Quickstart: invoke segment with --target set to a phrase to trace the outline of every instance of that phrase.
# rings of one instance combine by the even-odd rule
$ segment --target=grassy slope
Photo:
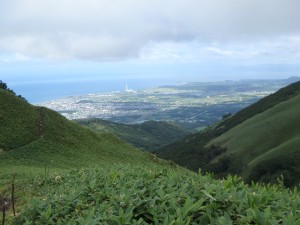
[[[75,120],[75,122],[79,124],[90,128],[96,131],[105,131],[113,133],[136,147],[144,149],[150,151],[169,143],[173,142],[180,138],[182,138],[190,132],[174,124],[162,121],[148,121],[141,124],[126,124],[116,123],[99,119],[84,119],[82,120]]]
[[[212,143],[220,144],[226,146],[229,150],[225,153],[230,153],[241,152],[241,159],[244,157],[251,165],[254,158],[256,160],[256,156],[260,156],[265,153],[266,150],[272,150],[279,147],[292,140],[297,141],[297,137],[300,137],[300,131],[299,127],[300,119],[300,95],[299,95],[287,101],[279,104],[263,113],[259,114],[240,124],[212,141]],[[291,149],[286,149],[286,151],[291,151]]]
[[[55,112],[45,108],[35,107],[23,101],[7,91],[0,90],[0,119],[1,117],[0,142],[1,149],[0,156],[0,175],[8,172],[6,171],[23,171],[24,166],[28,167],[45,168],[43,167],[54,168],[66,168],[88,166],[92,166],[97,163],[106,162],[128,162],[145,161],[147,158],[144,153],[137,150],[120,139],[109,133],[96,133],[69,121]]]
[[[38,110],[35,110],[35,108],[16,96],[9,92],[2,89],[0,89],[0,148],[4,150],[9,150],[17,148],[25,145],[37,139],[38,138],[39,114]]]
[[[240,170],[245,170],[240,165],[242,161],[237,157],[230,157],[224,158],[212,166],[208,166],[208,163],[216,161],[225,150],[221,148],[217,145],[207,148],[207,144],[213,139],[223,134],[227,131],[257,115],[261,116],[268,110],[281,103],[289,100],[300,94],[300,82],[296,82],[263,99],[239,112],[230,118],[222,121],[214,126],[209,128],[202,132],[192,134],[179,141],[163,147],[156,152],[158,156],[166,159],[173,160],[177,163],[190,169],[196,170],[200,167],[218,174],[225,172],[240,173]],[[261,159],[271,155],[276,156],[277,152],[284,151],[288,147],[282,147],[287,145],[294,146],[296,149],[298,141],[283,141],[293,137],[293,129],[297,129],[294,122],[289,122],[291,118],[288,113],[283,113],[281,117],[275,118],[268,126],[275,130],[280,129],[281,133],[280,138],[272,138],[273,146],[267,146],[271,143],[266,141],[268,133],[261,133],[260,128],[263,127],[252,124],[257,130],[253,129],[251,134],[248,132],[244,138],[236,138],[235,149],[247,144],[238,141],[248,142],[248,147],[258,160],[259,154],[265,152],[260,150],[260,148],[265,149],[269,147],[272,149],[278,145],[283,144],[269,153]],[[256,170],[248,177],[257,180],[270,175],[269,172],[274,175],[278,175],[274,165],[267,165],[275,169],[269,169],[265,167],[260,168],[261,177]],[[296,116],[299,109],[294,105],[290,104],[285,107],[291,107],[289,114]],[[293,174],[295,177],[298,173],[297,168],[291,172],[286,172],[286,166],[282,167],[280,172],[287,173],[287,177]],[[300,158],[296,155],[288,156],[287,161],[292,161],[293,158]],[[276,158],[278,168],[282,159]],[[246,159],[249,156],[241,154],[241,157]],[[254,142],[255,136],[259,142]],[[281,107],[276,110],[285,110]],[[266,117],[271,116],[267,112]],[[252,120],[253,124],[258,121]],[[275,113],[274,109],[270,113]],[[295,180],[292,176],[290,180]],[[289,167],[288,171],[293,170]],[[294,101],[298,101],[295,97]],[[289,126],[294,128],[286,128]],[[240,130],[239,132],[244,133]]]
[[[290,100],[283,102],[268,110],[249,119],[210,142],[216,145],[220,145],[227,148],[227,151],[223,154],[219,156],[219,158],[225,155],[232,154],[238,159],[240,164],[243,164],[242,174],[246,177],[250,176],[252,171],[260,164],[271,162],[275,163],[275,161],[288,155],[300,156],[300,130],[299,126],[300,122],[300,94]],[[293,166],[296,173],[300,172],[299,164],[292,160],[288,163],[292,168]],[[279,173],[284,170],[289,170],[290,167],[283,168],[279,167],[272,173]]]
[[[221,122],[221,123],[217,125],[216,129],[218,133],[219,134],[223,133],[250,118],[271,108],[284,101],[286,101],[300,94],[300,81],[293,83],[264,98],[240,111],[230,118]]]

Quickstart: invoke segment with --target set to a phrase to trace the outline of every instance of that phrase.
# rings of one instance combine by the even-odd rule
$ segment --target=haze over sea
[[[29,102],[34,103],[38,103],[67,96],[71,96],[87,94],[96,93],[106,93],[116,91],[124,91],[126,84],[128,84],[128,88],[136,90],[141,89],[156,87],[164,83],[158,80],[153,80],[151,79],[142,81],[137,79],[119,79],[103,79],[84,81],[86,80],[76,80],[61,82],[55,80],[46,82],[11,83],[10,87],[18,94],[20,94],[26,98]]]
[[[190,82],[225,81],[220,77],[216,76],[198,77],[192,77],[184,79],[178,76],[170,77],[149,76],[147,77],[136,77],[121,76],[105,77],[107,78],[90,76],[84,77],[70,77],[67,79],[57,79],[57,77],[46,77],[46,79],[39,79],[19,80],[11,79],[7,77],[2,78],[2,75],[0,78],[9,85],[9,87],[15,91],[19,95],[21,95],[26,98],[29,102],[34,104],[56,99],[63,97],[97,93],[101,93],[120,92],[125,91],[126,85],[127,84],[129,89],[139,90],[158,87],[164,85],[178,85]],[[279,76],[245,77],[240,79],[234,76],[228,77],[231,78],[226,80],[257,79],[286,79],[290,77],[287,73],[284,77],[280,74]]]

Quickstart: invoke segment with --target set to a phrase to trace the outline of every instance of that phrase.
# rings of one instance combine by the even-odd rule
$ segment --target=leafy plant
[[[274,224],[300,224],[300,199],[298,189],[288,190],[278,186],[253,184],[252,186],[245,185],[241,178],[235,176],[220,180],[215,180],[209,175],[201,175],[186,171],[180,168],[172,169],[158,165],[154,166],[108,165],[100,168],[76,170],[60,175],[61,179],[58,181],[53,175],[46,179],[46,192],[35,187],[40,196],[31,200],[23,210],[18,218],[14,220],[12,224],[116,224],[120,225],[127,224],[164,224],[168,225],[199,224],[234,224],[238,225],[245,224],[259,224],[263,225]]]

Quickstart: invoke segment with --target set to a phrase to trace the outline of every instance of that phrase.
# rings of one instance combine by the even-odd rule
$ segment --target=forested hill
[[[143,123],[139,124],[125,124],[117,123],[96,118],[92,118],[90,119],[73,120],[77,123],[81,125],[89,128],[96,131],[105,131],[110,132],[123,139],[127,142],[135,146],[135,147],[142,148],[148,151],[154,150],[158,148],[182,138],[190,133],[189,131],[185,129],[174,123],[167,122],[163,121],[147,121]]]

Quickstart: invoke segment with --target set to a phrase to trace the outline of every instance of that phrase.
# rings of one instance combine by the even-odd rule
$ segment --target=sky
[[[300,75],[300,0],[294,0],[98,0],[2,0],[0,4],[0,79],[33,102],[68,95],[124,89],[126,83],[133,88],[145,88],[162,84],[173,84],[192,81],[283,78]]]

